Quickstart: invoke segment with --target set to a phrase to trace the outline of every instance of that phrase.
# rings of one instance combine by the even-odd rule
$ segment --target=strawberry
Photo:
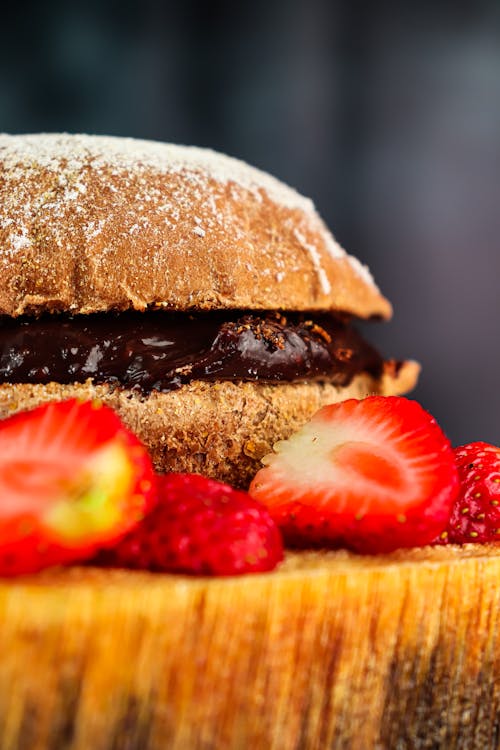
[[[107,550],[98,559],[98,563],[122,567],[203,575],[233,575],[271,570],[283,559],[283,551],[281,535],[266,509],[254,500],[245,492],[236,490],[220,482],[198,475],[173,473],[158,477],[158,504],[152,512],[113,549]]]
[[[19,413],[0,422],[0,575],[7,576],[33,572],[50,565],[87,559],[99,548],[116,541],[133,527],[154,502],[156,496],[154,472],[148,455],[136,437],[126,429],[114,412],[97,401],[83,402],[70,400],[46,404],[28,412]]]
[[[452,543],[461,544],[469,542],[486,543],[500,540],[500,448],[484,442],[474,442],[455,448],[455,457],[460,483],[459,492],[453,506],[447,528],[436,541],[440,543]]]
[[[295,546],[345,546],[364,553],[388,552],[400,547],[419,546],[430,542],[445,527],[458,485],[457,472],[450,444],[432,416],[417,403],[404,398],[372,396],[363,400],[350,400],[324,407],[300,430],[289,439],[275,445],[275,452],[262,459],[265,466],[256,475],[250,486],[250,494],[266,505],[283,532],[287,542]]]

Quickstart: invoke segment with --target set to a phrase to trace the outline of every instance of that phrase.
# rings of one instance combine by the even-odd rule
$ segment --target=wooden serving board
[[[58,569],[27,578],[0,582],[0,750],[237,750],[284,750],[444,748],[483,749],[499,746],[500,694],[500,556],[493,547],[419,549],[384,557],[357,557],[344,552],[291,554],[275,573],[224,579],[204,579],[88,568]]]

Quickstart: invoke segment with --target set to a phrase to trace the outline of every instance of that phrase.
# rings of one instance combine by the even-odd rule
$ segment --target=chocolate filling
[[[38,318],[3,319],[0,323],[0,381],[14,383],[83,382],[89,378],[98,383],[110,383],[147,394],[153,390],[169,391],[193,380],[259,381],[268,383],[325,380],[341,386],[347,385],[355,375],[365,371],[378,378],[383,370],[383,359],[346,321],[329,315],[315,316],[313,321],[306,315],[290,314],[237,312],[231,311],[189,314],[156,311],[146,313],[128,312],[70,316],[49,315]]]

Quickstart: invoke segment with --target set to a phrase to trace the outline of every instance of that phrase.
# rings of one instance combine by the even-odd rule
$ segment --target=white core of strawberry
[[[411,433],[402,425],[383,418],[383,414],[377,419],[372,412],[366,418],[361,410],[345,419],[339,409],[339,419],[322,418],[321,412],[288,440],[278,442],[274,447],[274,453],[265,457],[262,462],[272,470],[272,485],[283,484],[299,495],[313,487],[316,501],[326,506],[330,504],[333,492],[337,513],[347,508],[354,489],[359,500],[358,513],[363,514],[385,508],[389,504],[396,508],[408,506],[422,493],[422,484],[429,483],[429,464],[435,461],[436,470],[441,462],[441,453],[430,454],[422,447],[428,439],[428,427],[424,424],[421,429],[412,427]],[[262,486],[266,485],[266,469],[262,473]]]
[[[120,520],[123,510],[123,501],[130,492],[134,478],[133,469],[122,446],[110,442],[94,453],[74,478],[68,479],[59,487],[60,495],[48,508],[44,516],[44,524],[67,540],[75,540],[111,528]]]

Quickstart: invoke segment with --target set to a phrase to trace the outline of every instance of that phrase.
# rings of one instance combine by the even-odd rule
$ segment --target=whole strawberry
[[[437,541],[441,543],[482,543],[500,541],[500,448],[484,442],[475,442],[455,448],[455,457],[460,483],[459,493],[453,506],[446,531],[441,534]]]
[[[102,554],[97,562],[102,564],[153,571],[176,572],[201,575],[233,575],[272,570],[283,558],[282,536],[266,509],[244,492],[199,475],[171,473],[158,477],[158,503],[154,510],[128,535],[114,548]]]

